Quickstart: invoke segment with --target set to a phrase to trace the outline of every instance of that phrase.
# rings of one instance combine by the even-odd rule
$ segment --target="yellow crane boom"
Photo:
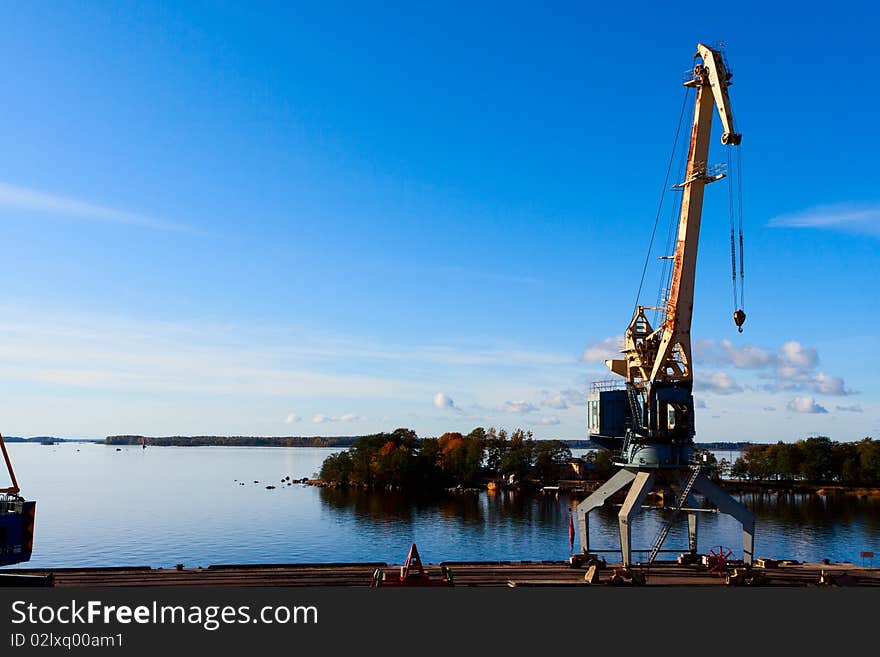
[[[669,294],[664,310],[665,318],[656,331],[647,319],[644,306],[638,306],[625,334],[624,358],[605,361],[608,367],[631,383],[692,380],[690,331],[693,308],[697,251],[705,185],[720,179],[724,174],[711,174],[707,167],[714,107],[717,109],[724,131],[721,137],[722,144],[736,146],[740,144],[741,135],[735,131],[728,89],[731,73],[727,71],[720,53],[703,44],[698,44],[696,56],[703,62],[694,66],[692,78],[684,84],[695,88],[697,92],[689,146],[685,180],[678,185],[683,193]]]

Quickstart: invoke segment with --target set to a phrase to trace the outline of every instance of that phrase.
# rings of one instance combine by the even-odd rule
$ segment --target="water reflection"
[[[205,566],[220,563],[285,563],[343,561],[399,561],[405,557],[410,541],[416,541],[425,560],[561,560],[569,557],[568,512],[579,501],[566,495],[529,495],[512,492],[469,492],[432,496],[281,485],[284,476],[301,477],[318,469],[322,460],[334,450],[315,448],[125,448],[120,451],[100,445],[14,445],[9,446],[19,479],[28,494],[38,501],[33,567],[136,566],[172,567],[177,563]],[[860,561],[860,550],[880,551],[880,497],[796,495],[741,494],[737,497],[757,515],[756,556],[805,560]],[[701,514],[699,544],[701,552],[719,544],[741,550],[741,529],[729,515]],[[619,508],[610,503],[591,514],[591,547],[618,550],[617,515]],[[633,525],[633,547],[648,548],[668,516],[668,510],[644,510]],[[671,530],[666,546],[683,550],[688,543],[683,520]],[[82,481],[89,481],[89,495],[71,497],[71,491],[81,490]]]
[[[319,496],[322,503],[338,513],[350,514],[361,522],[414,522],[427,516],[437,515],[467,525],[482,525],[508,522],[525,523],[537,522],[542,524],[557,521],[560,515],[560,501],[553,496],[527,494],[514,491],[506,491],[490,494],[484,491],[449,492],[425,494],[406,494],[394,491],[369,491],[357,488],[328,488],[320,488]]]
[[[341,517],[347,518],[369,533],[379,526],[409,530],[456,552],[450,559],[482,560],[559,559],[567,556],[568,515],[582,499],[564,495],[525,494],[512,491],[489,493],[485,491],[428,496],[352,489],[321,489],[320,501]],[[840,495],[743,493],[734,496],[756,515],[755,556],[806,561],[830,560],[858,562],[859,551],[876,548],[880,526],[880,498]],[[706,553],[711,547],[724,546],[741,558],[741,527],[732,517],[710,511],[699,515],[698,550]],[[611,551],[609,559],[618,559],[619,542],[618,521],[619,503],[610,502],[590,514],[591,549]],[[645,508],[632,524],[633,550],[644,557],[668,518],[672,508]],[[671,530],[664,546],[668,559],[687,549],[687,528],[683,515]],[[581,546],[576,538],[575,551]]]

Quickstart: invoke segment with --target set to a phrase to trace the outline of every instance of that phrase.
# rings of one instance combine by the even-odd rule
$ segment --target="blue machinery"
[[[12,486],[0,490],[0,566],[8,565],[28,561],[32,556],[36,501],[27,501],[19,495],[20,490],[1,434],[0,436],[0,449],[7,468]]]

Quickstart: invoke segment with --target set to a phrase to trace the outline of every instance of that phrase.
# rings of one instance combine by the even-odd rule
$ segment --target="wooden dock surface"
[[[219,565],[203,568],[160,568],[138,567],[63,569],[26,569],[0,570],[0,580],[9,574],[8,583],[13,585],[15,579],[59,587],[204,586],[291,586],[368,587],[377,567],[392,576],[399,571],[400,566],[381,563],[340,563],[334,564]],[[585,580],[586,569],[573,567],[566,562],[486,562],[470,563],[448,562],[443,564],[425,564],[429,577],[440,579],[441,565],[446,565],[452,572],[455,587],[563,586],[590,586]],[[818,586],[821,573],[832,576],[838,586],[880,586],[880,568],[867,568],[852,564],[830,564],[806,563],[759,570],[766,576],[765,586]],[[698,565],[682,565],[666,562],[654,562],[648,575],[647,586],[725,586],[724,578]],[[612,571],[619,564],[610,564],[599,571],[591,586],[608,585]]]

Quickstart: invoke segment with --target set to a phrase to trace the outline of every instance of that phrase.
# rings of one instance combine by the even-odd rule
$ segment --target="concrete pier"
[[[313,586],[368,587],[377,567],[391,573],[400,566],[381,563],[334,563],[319,564],[218,565],[205,567],[162,568],[138,567],[63,569],[0,569],[0,587],[6,574],[10,585],[22,585],[22,575],[36,585],[67,587],[196,586]],[[610,564],[597,572],[592,584],[585,582],[586,568],[570,566],[568,562],[546,562],[445,562],[438,564],[425,564],[429,576],[439,578],[442,564],[452,571],[455,587],[568,586],[607,586],[612,572],[621,564]],[[869,568],[847,563],[822,564],[818,563],[800,563],[761,569],[766,578],[764,586],[781,587],[819,586],[820,576],[841,586],[880,586],[880,568]],[[685,565],[669,562],[655,562],[651,567],[646,586],[701,587],[725,586],[725,580],[701,565]]]

